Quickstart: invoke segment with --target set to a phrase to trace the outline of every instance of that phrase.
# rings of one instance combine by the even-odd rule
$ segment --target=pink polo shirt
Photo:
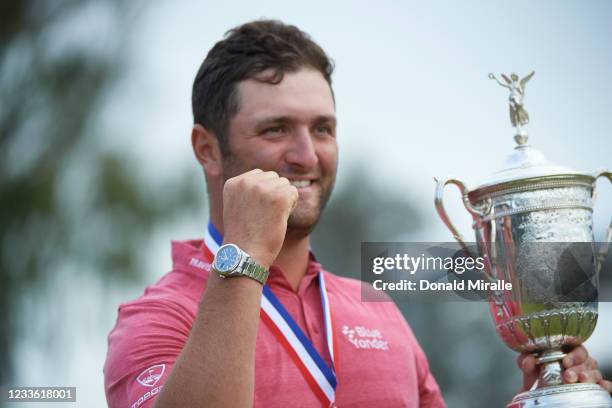
[[[338,384],[336,391],[337,407],[445,407],[439,388],[429,370],[427,359],[406,322],[393,302],[361,302],[361,281],[337,276],[326,271],[311,257],[308,269],[296,293],[278,268],[272,266],[267,284],[311,341],[329,366],[330,358],[327,348],[317,273],[324,273],[337,344],[336,364]],[[188,338],[210,270],[210,264],[203,254],[201,240],[172,242],[173,269],[154,285],[147,287],[140,298],[120,305],[116,324],[108,338],[108,351],[104,369],[106,398],[110,407],[151,407]],[[292,406],[317,407],[321,404],[308,385],[294,362],[266,325],[259,324],[257,341],[254,407],[283,407]]]

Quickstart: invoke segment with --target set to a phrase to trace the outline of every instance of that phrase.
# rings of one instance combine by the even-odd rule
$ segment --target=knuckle
[[[277,203],[282,201],[283,198],[282,191],[281,191],[277,188],[273,188],[270,192],[270,198],[273,202]]]
[[[579,378],[580,382],[592,382],[593,380],[593,379],[590,372],[584,371],[580,373],[579,374]]]
[[[524,373],[529,374],[533,372],[534,366],[530,361],[535,359],[534,358],[531,354],[526,354],[524,353],[519,355],[516,361],[518,366]]]
[[[226,196],[232,193],[236,188],[236,180],[230,179],[228,179],[225,183],[223,189],[223,195]]]
[[[233,188],[237,190],[238,191],[247,191],[251,188],[253,187],[254,183],[252,183],[252,181],[247,178],[242,178],[240,179],[239,179],[234,183]]]
[[[287,206],[291,204],[294,199],[293,196],[292,191],[288,188],[293,186],[283,186],[283,187],[279,192],[280,199],[281,199],[284,206]]]
[[[575,368],[577,372],[585,372],[589,369],[586,364],[583,363],[581,364],[576,365],[572,368]]]
[[[267,188],[265,184],[266,183],[257,182],[255,183],[253,183],[250,187],[255,193],[260,194],[266,194],[267,192]]]

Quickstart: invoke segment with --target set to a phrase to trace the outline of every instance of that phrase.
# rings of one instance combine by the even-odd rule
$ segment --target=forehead
[[[277,84],[271,84],[251,79],[241,81],[238,85],[239,111],[235,119],[253,121],[273,116],[285,116],[306,119],[323,115],[330,116],[335,116],[335,109],[334,102],[330,87],[321,73],[312,69],[304,68],[295,72],[285,73],[281,82]]]

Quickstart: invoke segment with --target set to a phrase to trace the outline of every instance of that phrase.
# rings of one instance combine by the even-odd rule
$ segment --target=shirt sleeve
[[[185,344],[189,335],[194,315],[181,305],[165,300],[135,302],[120,306],[116,324],[108,338],[108,350],[104,368],[105,390],[108,406],[112,408],[147,408],[153,405]]]
[[[446,405],[444,401],[439,387],[429,368],[427,359],[423,351],[415,340],[416,347],[415,348],[415,356],[417,360],[417,364],[419,387],[419,395],[420,407],[425,408],[446,408]]]

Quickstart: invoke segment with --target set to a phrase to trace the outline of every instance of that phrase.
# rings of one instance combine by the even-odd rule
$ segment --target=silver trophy
[[[596,384],[563,384],[561,361],[567,351],[588,339],[596,326],[598,311],[597,296],[599,271],[608,251],[607,244],[595,251],[592,217],[596,179],[603,176],[612,181],[612,173],[609,169],[590,175],[548,162],[541,152],[527,144],[528,136],[524,127],[529,121],[529,116],[523,106],[526,82],[533,76],[533,72],[522,79],[515,74],[488,77],[510,91],[510,120],[516,131],[514,138],[517,145],[506,161],[504,169],[494,174],[492,178],[475,189],[470,190],[458,179],[450,178],[437,181],[435,196],[435,206],[440,217],[466,252],[470,254],[470,249],[447,215],[443,203],[443,192],[446,185],[453,184],[461,191],[464,207],[472,215],[478,255],[485,259],[486,278],[491,281],[503,281],[512,283],[512,291],[491,292],[489,306],[499,335],[510,348],[518,352],[534,352],[540,366],[539,377],[532,388],[515,396],[506,407],[612,407],[612,400],[608,392]],[[577,268],[563,268],[563,255],[577,242],[590,251],[586,258],[592,265],[592,273],[583,279],[588,290],[578,286],[578,295],[559,290],[560,274],[572,274]],[[612,223],[605,237],[606,243],[612,239]]]

